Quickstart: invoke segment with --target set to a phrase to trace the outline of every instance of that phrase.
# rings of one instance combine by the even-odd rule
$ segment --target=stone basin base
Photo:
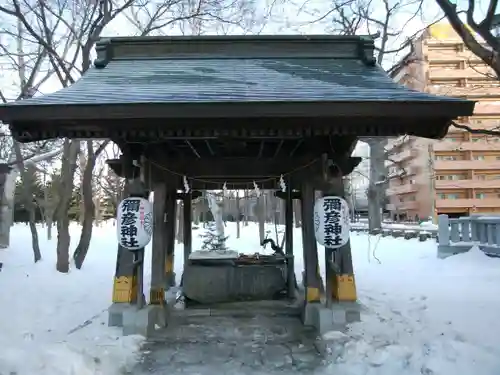
[[[270,300],[279,298],[280,294],[286,291],[286,262],[284,258],[272,257],[262,257],[258,260],[239,259],[229,258],[190,260],[184,270],[182,285],[183,293],[188,300],[202,304],[208,304],[255,300]]]

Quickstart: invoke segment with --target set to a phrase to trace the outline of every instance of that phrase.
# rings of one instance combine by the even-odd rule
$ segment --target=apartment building
[[[491,213],[500,212],[500,137],[471,133],[451,126],[447,135],[441,142],[409,136],[405,136],[390,140],[387,149],[390,181],[387,192],[390,202],[387,207],[393,217],[420,219],[445,213],[453,217],[475,213]],[[393,78],[398,82],[413,89],[443,95],[449,95],[477,101],[474,117],[460,118],[455,121],[475,129],[500,129],[500,83],[491,72],[489,68],[467,49],[448,23],[440,23],[429,27],[415,43],[414,51],[404,59],[400,68],[392,72]]]

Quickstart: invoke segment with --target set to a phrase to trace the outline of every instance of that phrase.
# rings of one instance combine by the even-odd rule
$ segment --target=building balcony
[[[417,166],[411,166],[413,167],[409,167],[405,168],[406,174],[408,176],[413,176],[419,174],[421,171],[421,167]]]
[[[492,85],[485,85],[477,87],[465,87],[445,86],[431,83],[428,87],[428,92],[438,95],[455,96],[461,97],[478,99],[485,98],[500,98],[500,88]]]
[[[500,199],[492,198],[488,198],[486,199],[436,199],[435,204],[436,208],[439,209],[462,208],[474,208],[472,207],[481,208],[496,208],[500,207]]]
[[[426,41],[426,53],[428,61],[456,62],[464,61],[465,62],[470,63],[472,62],[476,64],[484,64],[484,62],[478,57],[468,50],[461,51],[455,50],[451,50],[444,48],[440,50],[439,48],[432,48],[432,46],[445,46],[443,39],[435,40],[430,39]]]
[[[492,188],[496,188],[500,189],[500,180],[435,180],[435,189],[477,189]]]
[[[404,135],[395,140],[390,140],[386,147],[385,148],[388,153],[393,154],[391,153],[396,153],[402,146],[407,145],[412,145],[410,144],[414,142],[414,139],[407,135]]]
[[[391,164],[396,164],[404,162],[413,159],[418,156],[418,151],[414,149],[410,149],[406,148],[401,151],[402,152],[392,154],[388,157],[390,165]]]
[[[412,193],[417,191],[418,189],[418,184],[401,184],[403,185],[398,185],[390,186],[387,190],[387,195],[391,196],[392,195],[396,195]]]
[[[421,170],[421,167],[415,166],[411,167],[396,168],[397,169],[393,171],[389,171],[388,176],[389,179],[395,179],[404,177],[413,176],[419,174]]]
[[[489,75],[493,74],[492,69],[486,66],[478,66],[474,68],[456,69],[445,69],[435,68],[429,69],[429,80],[459,78],[457,79],[468,78],[479,78],[487,80]]]
[[[433,149],[435,151],[494,151],[499,150],[500,144],[496,142],[485,141],[479,142],[470,142],[466,141],[460,142],[461,141],[456,142],[446,141],[439,142],[434,144]]]
[[[438,160],[434,162],[434,169],[437,170],[500,170],[500,161],[478,160],[459,160],[449,161]]]
[[[396,204],[392,203],[386,205],[386,209],[391,212],[398,211],[417,210],[419,207],[419,203],[416,201],[410,201],[406,202],[401,202]]]
[[[500,114],[500,101],[496,100],[497,101],[479,101],[476,105],[474,109],[474,115],[477,116],[490,116],[494,118],[494,120],[498,121],[498,117]],[[500,91],[500,87],[495,88],[496,92]]]

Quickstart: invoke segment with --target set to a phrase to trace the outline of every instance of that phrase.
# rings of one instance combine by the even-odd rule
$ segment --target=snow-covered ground
[[[500,375],[500,325],[497,320],[500,313],[500,260],[487,257],[477,249],[443,260],[436,259],[436,242],[374,237],[353,233],[352,244],[359,298],[363,306],[362,322],[352,325],[347,334],[333,333],[327,336],[334,339],[331,347],[330,365],[324,370],[325,374],[361,375],[365,374],[402,375],[422,374],[427,375]],[[33,265],[28,226],[17,225],[12,229],[10,249],[0,251],[0,260],[3,264],[0,280],[0,375],[75,375],[118,374],[135,360],[141,337],[122,337],[120,329],[108,328],[106,310],[110,303],[116,255],[115,230],[111,222],[94,229],[93,242],[82,271],[73,270],[66,276],[55,271],[55,240],[46,241],[44,231],[40,231],[43,261]],[[236,239],[234,225],[228,222],[229,248],[248,253],[259,251],[257,225],[242,227],[240,240]],[[295,251],[298,277],[302,264],[300,231],[295,232]],[[180,277],[182,266],[182,244],[177,249],[175,269]],[[79,227],[75,225],[71,229],[75,242],[79,234]],[[194,234],[194,249],[200,244],[198,229]],[[149,269],[145,278],[148,284]]]

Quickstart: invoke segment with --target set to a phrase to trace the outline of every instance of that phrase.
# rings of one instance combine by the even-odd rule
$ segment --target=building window
[[[436,155],[435,158],[435,160],[453,161],[457,160],[457,157],[455,156],[440,155]]]
[[[483,199],[485,198],[485,194],[483,193],[476,193],[475,195],[476,199]]]
[[[439,195],[438,193],[438,198],[441,199],[446,199],[446,195],[441,193]]]
[[[496,156],[496,160],[500,160],[500,156]]]
[[[484,160],[484,155],[474,155],[473,158],[475,160]]]
[[[475,175],[475,179],[480,180],[484,180],[486,179],[486,175]]]
[[[447,197],[449,199],[458,199],[458,195],[456,194],[448,194]]]
[[[462,175],[457,175],[451,174],[453,175],[445,175],[437,176],[439,180],[447,180],[451,181],[462,180],[464,176]]]

